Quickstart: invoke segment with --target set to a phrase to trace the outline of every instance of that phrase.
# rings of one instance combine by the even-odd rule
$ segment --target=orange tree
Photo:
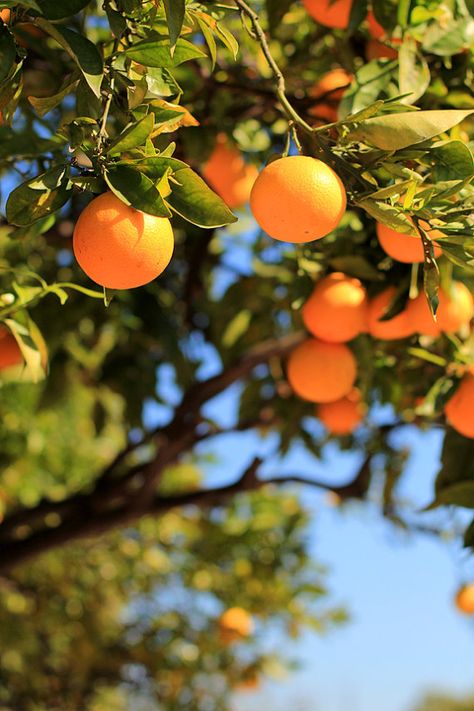
[[[434,483],[433,504],[472,508],[474,500],[472,282],[474,245],[472,229],[473,2],[465,0],[294,2],[290,0],[203,2],[180,0],[22,0],[0,0],[0,163],[4,216],[1,227],[1,488],[0,567],[5,595],[2,629],[10,624],[0,700],[12,708],[89,703],[102,682],[105,690],[166,674],[154,690],[169,708],[221,702],[222,684],[202,685],[200,674],[211,674],[218,636],[208,655],[195,653],[204,643],[203,628],[186,602],[162,619],[153,607],[155,586],[213,593],[215,608],[201,619],[212,620],[223,606],[242,606],[261,616],[281,612],[291,628],[318,618],[297,596],[321,591],[306,583],[301,504],[265,486],[295,481],[335,492],[341,500],[367,497],[374,475],[385,474],[380,509],[397,524],[408,525],[396,492],[408,453],[395,447],[391,432],[412,424],[444,433],[442,465]],[[222,485],[185,474],[224,433],[238,437],[249,431],[274,434],[280,456],[298,440],[318,459],[329,438],[359,453],[362,465],[342,487],[308,477],[262,473],[262,462],[251,455],[243,475]],[[233,423],[209,415],[208,404],[239,384]],[[225,649],[228,678],[254,678],[258,657],[241,657]],[[74,644],[92,659],[91,638],[104,664],[76,665]],[[114,610],[132,609],[134,599],[152,622],[128,621]],[[393,418],[379,427],[370,415],[379,404],[391,404]],[[321,413],[344,412],[348,402],[358,405],[348,425]],[[155,428],[144,414],[153,402],[167,414]],[[260,563],[250,556],[260,541],[269,561],[254,584]],[[252,528],[248,518],[260,505],[274,513]],[[257,224],[243,209],[259,169],[267,165],[252,193],[251,205]],[[237,531],[244,537],[233,553],[224,542]],[[246,580],[240,601],[233,594],[240,574]],[[192,635],[177,652],[166,643]],[[467,546],[474,543],[474,525],[464,533]],[[315,424],[318,413],[329,428],[325,433]],[[18,642],[19,618],[28,644]]]

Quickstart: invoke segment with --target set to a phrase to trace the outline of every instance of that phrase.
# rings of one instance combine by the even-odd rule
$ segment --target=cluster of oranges
[[[383,320],[396,294],[395,287],[388,287],[370,300],[361,281],[336,271],[320,280],[302,309],[303,321],[311,336],[297,347],[290,355],[287,366],[287,376],[294,392],[304,399],[318,404],[317,415],[331,433],[339,435],[351,433],[363,419],[365,408],[358,390],[353,387],[357,376],[357,366],[355,358],[347,343],[362,333],[368,333],[377,340],[392,340],[406,338],[416,333],[436,337],[443,333],[451,334],[468,327],[474,315],[474,300],[464,283],[453,281],[451,294],[441,292],[437,323],[433,319],[424,294],[419,294],[402,312],[387,320]],[[468,368],[454,396],[447,403],[445,413],[450,424],[465,436],[474,438],[474,375]]]

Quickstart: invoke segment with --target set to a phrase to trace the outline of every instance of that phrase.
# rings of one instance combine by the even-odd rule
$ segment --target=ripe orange
[[[423,248],[421,238],[414,237],[410,235],[401,233],[393,229],[382,223],[377,223],[376,228],[377,236],[380,244],[384,251],[395,260],[405,263],[422,263],[424,260]],[[432,240],[443,234],[437,230],[431,229],[427,223],[421,222],[422,227],[429,230],[429,236]],[[441,253],[441,249],[436,245],[434,245],[434,251],[435,257],[439,257]]]
[[[6,369],[12,366],[17,365],[23,362],[23,355],[17,342],[12,333],[5,326],[0,326],[0,370]]]
[[[352,75],[342,68],[337,68],[330,71],[322,77],[320,81],[315,84],[310,93],[316,99],[324,97],[321,103],[316,102],[310,109],[308,113],[313,116],[332,122],[337,121],[338,115],[337,104],[341,99],[347,86],[352,82]]]
[[[459,612],[468,615],[474,615],[474,583],[469,583],[471,584],[466,584],[460,587],[455,597],[455,604]]]
[[[413,332],[421,335],[434,337],[435,338],[439,336],[441,331],[438,322],[434,320],[424,292],[420,292],[414,299],[409,300],[406,311],[406,315]]]
[[[358,279],[349,277],[340,272],[334,272],[321,280],[316,286],[312,294],[302,308],[302,315],[306,328],[315,336],[327,342],[339,343],[351,340],[365,330],[367,322],[367,299],[365,290],[362,284]]]
[[[338,435],[345,435],[350,434],[354,431],[364,418],[366,409],[364,405],[361,401],[360,391],[355,387],[348,395],[336,401],[318,405],[316,412],[317,416],[331,434]]]
[[[11,14],[11,9],[7,8],[0,11],[0,17],[2,21],[6,24],[8,24],[10,20]]]
[[[277,159],[266,166],[259,175],[253,187],[250,198],[250,204],[253,215],[260,226],[267,234],[278,240],[296,243],[309,242],[323,237],[337,227],[343,217],[346,207],[346,195],[344,187],[339,177],[330,167],[321,161],[312,157],[299,155]]]
[[[368,307],[368,329],[370,334],[375,338],[383,340],[393,340],[405,338],[412,335],[413,331],[405,310],[388,321],[381,321],[379,320],[384,314],[395,296],[396,290],[394,287],[389,287],[371,300]]]
[[[461,282],[453,280],[449,294],[442,290],[439,291],[439,306],[437,312],[437,319],[435,323],[425,295],[422,291],[407,307],[407,316],[414,331],[424,335],[436,337],[442,332],[449,333],[454,333],[462,327],[469,324],[474,315],[474,300],[468,288]]]
[[[352,0],[303,0],[303,3],[308,13],[319,23],[328,27],[340,29],[344,29],[348,27],[352,4]]]
[[[372,10],[369,10],[367,17],[368,28],[370,34],[373,39],[378,40],[385,36],[386,32],[382,25],[378,22]]]
[[[309,338],[296,347],[289,356],[287,367],[287,375],[289,383],[296,394],[306,400],[319,403],[332,402],[348,394],[351,390],[356,379],[357,367],[355,357],[345,344],[327,343],[313,338]]]
[[[252,616],[244,609],[240,607],[234,607],[226,610],[219,619],[219,625],[221,638],[224,643],[229,643],[236,640],[250,636],[253,632],[254,628],[254,624]]]
[[[439,297],[439,306],[437,316],[439,327],[443,332],[449,333],[453,333],[457,331],[463,326],[469,324],[474,315],[474,302],[472,294],[465,284],[459,281],[452,281],[449,293],[440,290]]]
[[[366,57],[368,61],[375,59],[380,59],[384,58],[389,59],[394,59],[398,58],[398,51],[394,48],[375,39],[370,39],[366,45]]]
[[[238,150],[229,144],[225,134],[220,134],[217,138],[217,142],[208,160],[203,169],[203,176],[209,184],[226,203],[231,209],[241,207],[248,202],[252,187],[258,175],[256,166],[246,163]]]
[[[172,228],[169,220],[144,213],[126,205],[110,191],[93,199],[81,214],[75,226],[73,236],[73,250],[78,263],[87,275],[99,285],[112,289],[128,289],[143,285],[153,280],[162,273],[171,259],[174,243]]]
[[[462,435],[469,438],[474,438],[474,376],[466,373],[463,377],[458,388],[454,394],[446,404],[444,409],[446,417],[450,425],[458,432]]]

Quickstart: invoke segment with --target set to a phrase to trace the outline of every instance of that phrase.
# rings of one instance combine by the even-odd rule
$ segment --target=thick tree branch
[[[206,380],[194,383],[185,394],[170,423],[150,434],[148,438],[157,452],[150,462],[126,464],[129,457],[133,459],[134,451],[142,446],[142,442],[125,448],[102,473],[92,490],[76,494],[60,502],[42,501],[35,508],[16,511],[7,516],[0,526],[0,570],[4,572],[12,567],[66,542],[100,534],[119,526],[125,525],[148,513],[188,503],[189,499],[165,500],[155,495],[160,477],[165,469],[175,463],[198,442],[218,434],[210,427],[208,432],[200,432],[198,426],[203,423],[200,413],[201,407],[236,381],[250,374],[255,367],[275,357],[285,357],[305,336],[302,332],[265,342],[252,349],[220,373]],[[193,494],[195,503],[208,500],[238,490],[241,485],[233,484],[230,488],[214,493]],[[269,422],[265,419],[260,422],[253,421],[237,423],[233,430],[242,431]]]

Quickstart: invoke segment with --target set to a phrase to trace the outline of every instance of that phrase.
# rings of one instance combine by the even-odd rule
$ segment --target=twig
[[[234,0],[240,12],[248,17],[251,23],[255,36],[259,43],[268,64],[276,80],[276,94],[286,114],[297,126],[301,127],[304,131],[313,136],[314,134],[313,128],[298,114],[288,99],[286,92],[286,86],[283,74],[270,51],[266,36],[259,22],[259,15],[243,0]]]

